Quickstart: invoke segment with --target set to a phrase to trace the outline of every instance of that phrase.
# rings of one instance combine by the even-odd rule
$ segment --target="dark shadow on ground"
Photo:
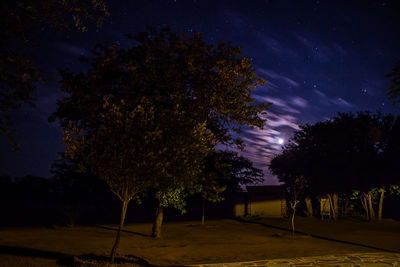
[[[379,251],[395,253],[400,253],[400,251],[393,250],[381,248],[373,246],[358,243],[354,242],[336,239],[331,238],[313,234],[305,232],[303,232],[295,230],[295,233],[298,234],[311,236],[311,237],[325,240],[337,242],[347,244],[354,245],[366,248],[374,249]],[[261,222],[259,222],[238,217],[237,220],[241,222],[247,223],[258,224],[265,227],[277,229],[289,232],[292,232],[292,230],[284,227],[280,227],[268,224]]]
[[[21,256],[34,257],[41,258],[56,259],[58,264],[62,266],[72,266],[73,264],[73,255],[71,255],[64,253],[59,252],[42,250],[33,248],[20,247],[12,246],[8,246],[0,245],[0,254],[5,254]]]
[[[140,236],[145,237],[151,237],[151,235],[149,235],[145,234],[132,231],[126,230],[124,230],[124,229],[120,231],[124,232]],[[117,231],[118,230],[117,228],[107,227],[109,226],[97,225],[93,225],[93,227],[95,227],[107,230]]]
[[[78,267],[91,266],[103,266],[108,265],[106,264],[110,262],[110,257],[102,255],[90,254],[83,254],[85,255],[81,255],[74,258],[74,265],[72,265]],[[115,257],[115,262],[113,262],[117,265],[120,264],[127,264],[125,263],[132,264],[133,266],[150,267],[154,267],[156,266],[150,264],[145,260],[139,257],[137,257],[133,255],[122,255]]]

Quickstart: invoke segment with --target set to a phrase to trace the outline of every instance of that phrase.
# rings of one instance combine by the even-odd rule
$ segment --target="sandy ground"
[[[201,225],[197,222],[181,222],[165,223],[163,229],[163,237],[159,239],[154,239],[149,236],[151,231],[151,224],[132,224],[125,227],[127,231],[122,234],[119,254],[138,256],[155,265],[182,265],[208,263],[246,261],[268,259],[313,256],[335,254],[366,252],[376,252],[377,250],[360,246],[320,239],[305,235],[298,235],[292,236],[290,232],[260,225],[259,223],[269,224],[281,227],[288,226],[288,220],[269,220],[265,219],[250,223],[234,220],[207,221],[206,225]],[[0,228],[0,266],[56,266],[66,263],[58,259],[72,256],[85,254],[108,255],[115,237],[115,231],[101,227],[87,226],[77,226],[73,227],[39,228]],[[339,223],[330,221],[310,220],[301,218],[296,221],[299,230],[311,229],[315,233],[327,233],[338,238],[348,238],[355,241],[364,236],[363,242],[372,242],[373,247],[382,244],[391,249],[399,249],[400,243],[394,240],[400,240],[400,222],[390,221],[375,226],[362,222],[343,221]],[[107,227],[116,227],[109,224]]]
[[[400,252],[400,222],[389,219],[385,219],[381,221],[377,220],[372,222],[361,221],[357,220],[323,220],[316,218],[296,217],[295,224],[295,229],[298,231],[316,236],[325,237],[331,239],[344,241],[357,244],[379,248],[393,252]],[[250,220],[253,222],[271,226],[282,227],[282,228],[291,229],[291,227],[288,220],[282,219],[261,218],[256,220]]]

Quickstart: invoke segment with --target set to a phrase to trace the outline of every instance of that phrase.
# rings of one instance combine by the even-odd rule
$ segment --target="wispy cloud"
[[[281,56],[283,55],[286,57],[298,57],[298,53],[290,48],[286,46],[285,42],[282,42],[264,33],[258,32],[256,34],[259,39],[264,45],[267,49],[271,50],[274,53]]]
[[[354,105],[352,104],[340,97],[334,99],[332,99],[332,103],[336,104],[337,105],[349,108],[353,107]]]
[[[314,91],[319,97],[321,103],[327,105],[335,105],[347,108],[351,108],[355,107],[355,105],[344,99],[340,97],[329,97],[324,93],[318,90],[314,90]]]
[[[260,75],[264,76],[267,81],[269,80],[276,81],[282,81],[286,84],[293,87],[298,87],[299,85],[300,84],[296,81],[292,79],[287,76],[280,74],[277,73],[271,70],[266,69],[259,67],[258,66],[257,71]]]
[[[68,54],[75,56],[80,56],[89,54],[87,50],[81,47],[74,45],[69,44],[64,42],[60,42],[56,44],[56,47],[60,50]]]
[[[279,139],[287,140],[295,130],[299,130],[299,126],[297,123],[297,118],[291,115],[285,114],[281,114],[271,111],[264,117],[267,119],[265,127],[261,130],[256,128],[247,128],[243,131],[242,138],[247,146],[240,154],[251,160],[257,168],[263,169],[266,179],[265,183],[272,184],[277,184],[278,182],[276,178],[275,178],[269,173],[268,166],[273,157],[280,153],[283,145],[279,144]]]
[[[315,89],[314,91],[319,97],[324,98],[326,97],[326,94],[320,91]]]
[[[303,98],[298,96],[295,96],[290,98],[290,102],[294,105],[298,107],[305,108],[308,106],[308,101]]]
[[[313,58],[322,62],[328,62],[333,58],[338,58],[338,57],[347,55],[347,51],[339,44],[338,43],[330,44],[329,45],[322,41],[316,38],[310,37],[306,37],[297,33],[296,32],[295,36],[298,41],[305,46],[305,47],[308,51],[312,53]]]

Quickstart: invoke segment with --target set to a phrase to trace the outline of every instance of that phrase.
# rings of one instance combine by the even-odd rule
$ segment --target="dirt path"
[[[344,243],[357,245],[382,251],[400,253],[400,222],[394,220],[386,219],[381,221],[369,222],[350,220],[340,220],[336,221],[330,220],[323,220],[316,218],[297,217],[295,227],[298,232],[327,240],[338,241]],[[288,220],[282,219],[278,219],[264,218],[255,220],[247,218],[243,218],[243,221],[259,224],[270,228],[291,230]]]
[[[345,267],[352,266],[374,266],[378,267],[391,266],[400,266],[400,253],[357,253],[359,254],[337,255],[331,255],[312,257],[304,257],[280,259],[246,262],[224,263],[200,265],[193,265],[196,267],[237,267],[241,266],[274,267],[285,267],[283,266],[292,267],[323,266]]]
[[[289,232],[256,224],[251,224],[234,220],[220,220],[218,221],[208,221],[206,225],[202,225],[197,222],[182,222],[166,223],[163,228],[163,236],[159,239],[150,238],[151,224],[131,224],[126,226],[121,238],[119,253],[123,255],[133,255],[142,258],[151,264],[165,266],[203,264],[227,262],[240,262],[314,256],[375,252],[373,249],[319,239],[304,235],[297,235],[293,237]],[[0,229],[0,244],[4,251],[0,253],[0,267],[5,260],[8,266],[19,266],[30,265],[25,263],[32,263],[31,266],[42,266],[38,262],[43,259],[43,266],[56,266],[60,259],[51,258],[55,255],[80,255],[85,254],[108,255],[112,245],[115,233],[115,225],[105,225],[100,227],[86,226],[47,228],[10,228]],[[16,253],[11,255],[4,252],[8,248]],[[14,257],[18,257],[18,265],[12,265]]]

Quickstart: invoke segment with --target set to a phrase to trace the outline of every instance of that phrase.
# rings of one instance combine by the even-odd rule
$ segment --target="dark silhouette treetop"
[[[396,104],[400,102],[400,60],[395,66],[391,73],[386,76],[386,77],[390,78],[391,82],[391,84],[388,91],[389,99],[393,101],[394,104]]]
[[[48,29],[57,30],[69,30],[76,29],[80,31],[87,31],[88,27],[88,22],[95,22],[96,26],[101,26],[103,19],[109,15],[104,0],[88,0],[80,1],[68,0],[64,1],[54,0],[43,1],[27,0],[5,0],[0,2],[0,135],[6,135],[14,146],[15,150],[18,146],[9,133],[13,128],[13,124],[8,111],[20,108],[22,104],[28,104],[33,106],[33,102],[32,93],[35,89],[38,82],[43,82],[42,72],[29,55],[29,50],[39,45],[37,38],[37,33]]]
[[[253,184],[261,182],[263,177],[263,173],[261,169],[255,168],[250,160],[242,156],[239,156],[237,152],[229,151],[215,151],[208,154],[204,159],[204,167],[202,175],[199,180],[197,186],[200,186],[199,190],[203,198],[209,201],[215,202],[223,199],[220,193],[227,192],[229,193],[242,191],[241,185]]]
[[[277,156],[271,161],[270,168],[272,172],[278,176],[279,180],[289,185],[300,177],[304,178],[311,194],[340,193],[348,192],[354,189],[365,189],[370,187],[384,184],[386,181],[379,175],[381,158],[387,146],[389,134],[393,124],[393,117],[389,115],[373,114],[366,112],[360,112],[356,114],[350,113],[340,113],[333,119],[311,125],[303,125],[300,130],[296,132],[281,154]]]

